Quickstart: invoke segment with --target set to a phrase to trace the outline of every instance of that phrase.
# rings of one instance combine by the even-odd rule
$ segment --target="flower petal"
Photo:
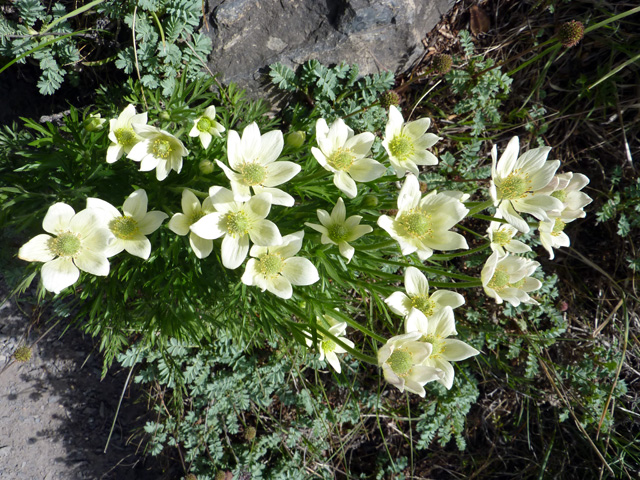
[[[190,226],[191,231],[202,238],[211,240],[216,239],[227,233],[227,230],[224,223],[224,215],[218,212],[214,212],[206,215]]]
[[[407,316],[412,307],[410,299],[402,292],[398,291],[393,293],[388,297],[384,300],[391,310],[398,315]]]
[[[384,175],[386,171],[386,167],[373,159],[367,158],[363,158],[355,161],[348,170],[349,175],[355,180],[359,182],[368,182],[377,179]]]
[[[222,264],[229,269],[234,269],[240,266],[247,256],[249,249],[249,239],[247,235],[235,237],[226,234],[222,241],[221,252]]]
[[[271,164],[278,158],[282,151],[284,144],[282,131],[278,130],[274,130],[266,133],[261,137],[261,151],[258,160],[260,164],[265,165]],[[271,186],[280,185],[278,184],[271,185]]]
[[[168,216],[166,213],[158,211],[150,211],[152,212],[147,212],[143,219],[137,223],[140,231],[143,235],[148,235],[152,233],[159,228],[162,223]]]
[[[80,270],[93,274],[93,275],[104,276],[108,275],[109,271],[109,263],[106,256],[103,252],[98,253],[88,249],[82,249],[75,258],[74,261],[76,265]]]
[[[69,257],[61,257],[44,264],[41,270],[41,275],[43,283],[45,289],[54,293],[58,293],[65,288],[73,284],[78,280],[80,273],[78,269]]]
[[[444,347],[442,355],[446,360],[453,361],[460,361],[479,354],[480,352],[466,343],[456,339],[443,339]]]
[[[278,161],[280,162],[271,163],[267,168],[267,177],[264,182],[264,186],[269,187],[274,187],[282,184],[288,181],[301,171],[301,166],[292,162],[286,161]]]
[[[333,182],[335,186],[339,189],[349,198],[355,198],[357,194],[357,187],[355,182],[346,172],[342,171],[337,171],[334,175]]]
[[[273,246],[282,244],[282,238],[277,226],[273,222],[266,220],[260,220],[255,222],[249,233],[252,242],[260,246]]]
[[[40,234],[30,240],[19,249],[18,258],[26,261],[35,262],[49,262],[55,258],[55,254],[49,249],[48,244],[53,237],[46,234]]]
[[[140,235],[135,238],[123,241],[123,245],[125,250],[130,254],[141,258],[145,260],[149,258],[151,250],[151,243],[144,235]]]
[[[183,236],[190,232],[190,219],[185,214],[179,213],[175,213],[167,225],[170,230],[178,235]]]
[[[201,259],[208,257],[212,251],[213,247],[213,240],[204,239],[195,234],[196,233],[191,232],[189,239],[190,245],[196,256]]]
[[[124,202],[122,209],[126,216],[130,216],[139,223],[144,218],[147,211],[147,207],[148,201],[146,191],[142,189],[140,189],[133,192]]]
[[[418,269],[414,267],[408,267],[405,272],[404,280],[405,282],[405,289],[409,297],[420,296],[424,296],[428,295],[429,289],[429,284],[424,274]]]
[[[60,202],[50,206],[43,220],[43,228],[46,232],[57,235],[67,230],[71,220],[74,216],[75,212],[73,208],[65,203]]]
[[[267,279],[265,283],[267,290],[280,298],[287,299],[291,298],[293,290],[290,281],[286,277],[282,276],[276,276],[278,277]]]
[[[282,275],[290,281],[294,285],[298,285],[302,286],[307,285],[311,285],[319,280],[318,272],[316,268],[308,259],[300,257],[293,257],[285,260]]]

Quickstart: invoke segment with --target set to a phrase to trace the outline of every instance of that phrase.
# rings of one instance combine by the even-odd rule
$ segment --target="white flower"
[[[326,360],[334,369],[337,373],[341,373],[341,366],[337,354],[348,353],[345,349],[336,343],[329,337],[317,331],[317,346],[320,356],[320,361]],[[335,324],[329,328],[329,332],[344,343],[353,348],[355,343],[344,337],[347,326],[347,322],[341,322]],[[308,347],[313,346],[313,341],[309,332],[304,332],[306,337],[306,343]],[[323,315],[327,322],[332,323],[335,322],[329,315]]]
[[[516,228],[511,225],[492,221],[487,231],[490,242],[490,247],[492,251],[497,252],[501,255],[505,255],[506,252],[517,253],[524,253],[532,250],[530,247],[524,243],[513,238],[518,231]],[[499,211],[497,218],[500,218]]]
[[[194,125],[189,133],[189,137],[199,137],[201,143],[204,148],[207,149],[212,139],[212,134],[221,139],[221,133],[225,131],[225,127],[215,120],[215,112],[216,114],[215,106],[208,106],[205,110],[203,115],[194,121]]]
[[[384,175],[386,168],[378,162],[370,158],[365,158],[369,153],[375,138],[371,132],[365,132],[354,136],[353,130],[341,119],[336,120],[329,128],[324,119],[319,119],[316,124],[316,138],[319,148],[312,147],[312,153],[321,166],[334,174],[333,183],[349,198],[354,198],[357,194],[357,187],[355,182],[369,182]]]
[[[394,106],[389,106],[389,119],[385,129],[385,137],[382,144],[389,156],[390,162],[396,173],[398,178],[402,178],[408,172],[419,175],[418,165],[436,165],[439,161],[432,153],[426,150],[434,145],[441,138],[436,135],[426,132],[432,121],[428,118],[424,118],[404,124],[403,114]]]
[[[207,214],[216,211],[211,202],[211,197],[207,197],[201,204],[197,197],[189,189],[184,189],[182,195],[182,201],[181,201],[183,213],[175,213],[168,224],[169,229],[178,235],[183,236],[189,234],[189,241],[192,249],[198,258],[202,259],[208,257],[213,248],[213,241],[209,239],[205,239],[190,231],[190,226]]]
[[[398,197],[398,212],[395,219],[385,215],[379,217],[377,222],[379,226],[388,232],[391,237],[398,241],[403,255],[408,255],[417,252],[420,259],[424,260],[430,257],[434,250],[440,250],[469,249],[464,236],[448,230],[466,216],[468,210],[458,198],[460,196],[449,192],[438,193],[434,191],[422,198],[417,178],[412,175],[408,175]]]
[[[311,285],[319,280],[318,270],[308,259],[294,256],[301,249],[304,232],[300,231],[283,237],[281,245],[267,247],[255,245],[251,248],[250,254],[253,258],[247,262],[246,269],[241,279],[244,284],[251,286],[258,286],[262,291],[266,290],[283,299],[291,298],[293,290],[291,285],[300,286]]]
[[[107,150],[107,157],[106,159],[108,163],[113,163],[120,159],[124,153],[128,154],[134,145],[141,141],[141,137],[137,135],[133,129],[132,125],[139,124],[143,125],[147,123],[147,113],[136,114],[136,110],[134,105],[130,104],[121,112],[117,119],[110,119],[110,130],[108,136],[112,143]]]
[[[64,203],[56,203],[49,208],[43,220],[43,229],[54,236],[43,234],[37,235],[20,248],[18,256],[22,260],[34,262],[45,262],[41,270],[42,281],[45,289],[52,292],[57,293],[76,282],[79,277],[79,269],[95,275],[106,276],[109,272],[109,264],[105,251],[109,241],[112,237],[108,229],[103,227],[103,222],[98,212],[85,209],[76,214],[72,207]]]
[[[490,192],[495,205],[504,219],[524,234],[530,230],[529,225],[517,212],[529,213],[539,220],[548,220],[547,211],[562,209],[562,202],[548,194],[538,192],[549,184],[560,164],[559,160],[547,161],[547,157],[551,149],[550,147],[535,148],[526,152],[519,156],[519,142],[518,137],[513,137],[501,157],[497,161],[497,149],[495,145],[492,150],[492,177]]]
[[[354,255],[355,249],[348,242],[354,241],[374,230],[371,226],[359,224],[363,217],[356,215],[346,218],[346,210],[343,199],[339,198],[330,215],[324,209],[318,209],[317,214],[321,225],[305,222],[305,225],[321,233],[321,243],[338,245],[340,254],[346,258],[348,264]]]
[[[579,173],[568,172],[555,176],[552,182],[540,191],[540,193],[547,193],[561,201],[563,205],[561,210],[548,212],[549,216],[560,217],[567,223],[574,219],[580,218],[584,218],[586,214],[583,209],[592,202],[591,197],[581,191],[589,182],[589,178],[584,175]]]
[[[257,245],[268,247],[282,244],[282,238],[276,225],[266,219],[271,207],[271,193],[262,193],[254,196],[247,202],[236,201],[233,192],[223,187],[216,186],[210,188],[209,192],[211,204],[216,211],[206,215],[190,226],[190,230],[201,238],[213,240],[223,236],[221,251],[222,263],[226,268],[234,269],[240,266],[249,252],[249,239]]]
[[[133,124],[133,130],[143,139],[133,147],[127,156],[127,158],[140,163],[140,171],[150,171],[156,168],[156,176],[159,181],[164,180],[172,169],[178,173],[182,170],[183,158],[189,153],[181,141],[174,136],[164,130],[149,125]]]
[[[459,340],[446,338],[457,334],[455,327],[454,316],[452,308],[447,306],[429,318],[422,316],[415,316],[408,318],[405,327],[407,333],[418,332],[422,334],[420,341],[432,345],[431,353],[421,364],[437,368],[444,372],[444,376],[436,380],[448,389],[452,387],[454,375],[454,369],[450,362],[464,360],[481,352]]]
[[[282,132],[278,130],[268,132],[262,135],[255,121],[245,128],[241,138],[236,131],[229,131],[227,146],[227,155],[231,169],[216,159],[216,163],[223,169],[230,182],[233,191],[239,201],[248,201],[251,196],[251,187],[255,194],[268,193],[272,195],[272,205],[294,206],[294,200],[292,196],[277,188],[273,188],[288,181],[300,172],[301,167],[293,162],[283,161],[275,162],[282,151],[284,145]]]
[[[567,219],[562,217],[556,217],[550,216],[549,221],[543,221],[539,223],[539,232],[541,244],[548,252],[550,256],[550,259],[554,259],[554,248],[570,246],[570,240],[564,231],[565,225],[576,218],[571,218]]]
[[[408,267],[405,272],[404,281],[407,294],[406,295],[402,292],[395,292],[384,300],[393,312],[406,318],[421,317],[431,317],[438,314],[442,310],[446,308],[456,308],[464,304],[464,297],[458,293],[447,290],[438,290],[429,296],[429,284],[427,279],[421,271],[414,267]]]
[[[540,281],[530,276],[540,264],[527,258],[509,255],[501,256],[494,251],[483,267],[481,274],[481,280],[486,294],[500,304],[505,300],[517,307],[520,303],[535,304],[538,303],[527,294],[530,292],[539,289],[542,285]]]
[[[432,345],[419,341],[422,336],[420,332],[413,332],[390,338],[385,345],[378,350],[378,364],[382,367],[385,379],[401,391],[406,390],[424,397],[426,392],[423,387],[427,382],[443,378],[444,373],[440,368],[422,365],[432,352]]]
[[[108,259],[124,250],[131,254],[147,260],[151,251],[151,244],[146,236],[154,232],[168,216],[166,213],[158,211],[147,212],[148,199],[145,190],[140,189],[133,192],[125,201],[122,208],[124,215],[108,202],[97,198],[87,198],[87,208],[100,210],[104,225],[113,234],[114,238],[109,244],[105,252]]]

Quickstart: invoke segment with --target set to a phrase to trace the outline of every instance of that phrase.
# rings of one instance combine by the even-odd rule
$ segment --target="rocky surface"
[[[6,292],[0,287],[0,480],[65,480],[76,479],[131,480],[160,479],[161,475],[142,463],[142,450],[127,442],[135,426],[142,427],[142,422],[136,420],[136,416],[145,410],[145,405],[135,405],[128,390],[106,453],[104,452],[113,419],[128,372],[111,373],[101,382],[101,361],[91,340],[72,329],[65,331],[66,324],[64,319],[34,347],[30,361],[10,363],[16,347],[34,342],[53,324],[52,320],[33,323],[39,316],[39,312],[22,311],[14,300],[1,303]]]
[[[270,64],[278,62],[294,68],[310,59],[316,59],[325,64],[358,63],[362,75],[386,70],[396,72],[406,69],[423,56],[425,50],[421,41],[453,4],[454,0],[209,0],[208,27],[201,30],[213,39],[213,51],[209,59],[209,67],[213,72],[221,72],[223,82],[234,81],[255,95],[258,91]]]

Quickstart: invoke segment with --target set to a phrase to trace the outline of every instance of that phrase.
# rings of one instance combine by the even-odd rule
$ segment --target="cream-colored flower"
[[[112,236],[108,229],[104,228],[100,213],[95,211],[86,209],[76,213],[72,207],[64,203],[56,203],[49,208],[43,220],[43,229],[53,235],[43,234],[37,235],[19,249],[18,257],[23,260],[33,262],[44,262],[41,271],[42,281],[45,289],[57,294],[65,288],[75,283],[79,277],[79,269],[98,276],[106,276],[109,272],[109,264],[105,251]]]
[[[523,242],[514,239],[514,237],[518,231],[516,228],[509,224],[491,221],[487,231],[490,242],[490,248],[501,255],[505,255],[506,252],[517,253],[524,253],[532,250],[531,248]],[[496,218],[500,218],[499,213]]]
[[[256,245],[267,247],[282,244],[282,237],[276,225],[272,222],[266,219],[271,207],[271,193],[262,193],[254,196],[247,202],[236,201],[233,192],[223,187],[215,186],[210,188],[209,192],[211,204],[216,211],[207,214],[190,226],[190,230],[201,238],[212,240],[223,236],[221,251],[222,264],[227,268],[234,269],[240,266],[249,252],[249,238]]]
[[[530,292],[539,289],[542,285],[540,281],[530,276],[534,273],[540,264],[527,258],[510,255],[500,256],[497,252],[493,252],[483,267],[481,274],[481,280],[486,294],[500,304],[506,301],[517,307],[520,303],[533,304],[538,303],[527,294]]]
[[[431,123],[430,118],[422,118],[405,124],[403,116],[393,104],[389,109],[389,119],[385,129],[385,137],[381,143],[389,155],[390,162],[395,171],[398,178],[402,178],[408,172],[419,175],[418,165],[436,165],[438,161],[437,157],[427,150],[442,138],[430,133],[426,133]]]
[[[379,226],[388,232],[391,237],[398,241],[403,255],[409,255],[416,252],[422,261],[432,256],[434,250],[442,250],[469,249],[464,236],[449,230],[466,216],[468,210],[459,199],[460,195],[449,192],[439,192],[433,191],[422,198],[417,178],[412,175],[408,175],[398,197],[398,212],[395,219],[385,215],[380,216],[377,222]]]
[[[345,349],[333,341],[330,337],[326,336],[317,330],[317,341],[316,346],[320,356],[320,361],[326,360],[337,373],[341,373],[341,365],[337,354],[348,353]],[[324,319],[330,324],[334,324],[329,328],[329,332],[344,343],[353,348],[355,343],[345,337],[347,325],[346,322],[335,323],[334,319],[328,315],[323,315]],[[305,341],[308,347],[313,346],[312,335],[308,332],[304,332],[306,337]]]
[[[221,139],[221,133],[225,131],[225,127],[215,120],[215,116],[216,112],[215,107],[213,105],[206,108],[202,116],[195,120],[192,128],[189,133],[189,137],[199,137],[201,143],[204,148],[207,149],[212,139],[212,134]]]
[[[440,369],[432,366],[423,365],[424,361],[432,354],[432,344],[419,341],[423,334],[419,332],[412,332],[390,338],[385,345],[378,350],[378,365],[382,367],[384,376],[387,381],[396,387],[402,392],[406,390],[424,397],[426,392],[422,386],[431,381],[441,379],[445,373]]]
[[[151,251],[151,243],[146,236],[154,232],[168,216],[166,213],[158,211],[147,212],[148,201],[146,191],[142,189],[133,192],[125,201],[122,208],[124,215],[108,202],[97,198],[87,198],[87,208],[99,210],[102,212],[101,217],[104,222],[104,226],[108,228],[114,237],[105,251],[106,257],[111,257],[125,250],[129,253],[144,259],[148,259]]]
[[[519,142],[518,137],[513,137],[498,162],[496,145],[492,150],[492,179],[490,187],[490,192],[495,205],[503,218],[524,234],[530,230],[529,225],[517,212],[529,213],[539,220],[548,220],[547,211],[562,209],[562,202],[548,194],[539,192],[552,181],[554,175],[560,164],[559,160],[547,161],[551,147],[536,148],[519,155]]]
[[[456,308],[462,305],[465,301],[463,296],[455,292],[447,290],[436,290],[433,294],[429,295],[429,284],[427,279],[421,271],[414,267],[408,267],[405,272],[404,279],[406,294],[402,292],[395,292],[385,299],[385,302],[393,312],[407,319],[418,316],[430,318],[446,308]]]
[[[543,221],[539,223],[539,232],[541,244],[548,252],[550,256],[550,259],[554,259],[554,248],[565,247],[570,246],[570,239],[564,231],[566,224],[576,219],[572,217],[568,218],[550,216],[549,221]]]
[[[107,157],[106,159],[108,163],[113,163],[120,159],[124,154],[128,154],[134,146],[141,141],[141,137],[134,131],[132,125],[139,124],[143,125],[147,123],[147,113],[136,114],[136,110],[134,105],[130,104],[121,112],[117,119],[110,119],[110,129],[108,137],[112,142],[107,150]]]
[[[276,161],[282,151],[284,143],[282,132],[278,130],[268,132],[262,135],[255,121],[243,130],[242,138],[233,130],[229,132],[227,144],[227,152],[230,168],[216,159],[217,164],[221,167],[230,181],[233,192],[239,201],[248,201],[251,196],[251,188],[255,194],[268,193],[272,195],[272,205],[294,206],[294,198],[278,188],[273,188],[288,181],[301,171],[300,165],[287,161]]]
[[[133,124],[133,130],[143,139],[133,147],[127,156],[127,158],[140,163],[140,171],[147,171],[156,170],[156,176],[159,181],[164,180],[172,169],[178,173],[182,170],[183,158],[189,153],[180,140],[166,131],[149,125]]]
[[[584,207],[590,204],[593,200],[588,195],[580,191],[590,182],[589,178],[584,175],[579,173],[568,172],[555,176],[552,182],[540,191],[540,193],[547,193],[561,201],[563,205],[562,209],[550,212],[548,212],[549,216],[560,217],[567,223],[574,219],[585,217]]]
[[[304,235],[303,231],[284,236],[280,245],[266,247],[254,245],[249,253],[253,257],[247,263],[246,268],[241,280],[245,284],[251,286],[258,286],[262,291],[266,290],[283,299],[291,298],[293,291],[292,286],[303,286],[310,285],[318,281],[319,277],[317,269],[308,259],[294,256],[301,248]]]
[[[334,174],[333,183],[349,198],[354,198],[357,194],[356,182],[368,182],[382,177],[387,169],[379,162],[367,157],[375,138],[371,132],[365,132],[354,136],[353,130],[341,119],[337,120],[329,127],[324,119],[319,119],[316,124],[316,138],[319,148],[312,147],[311,152],[322,167]]]
[[[355,250],[349,243],[373,231],[373,227],[366,225],[359,225],[362,217],[358,215],[351,216],[346,219],[346,210],[343,199],[339,198],[330,215],[324,209],[318,209],[317,214],[321,225],[305,222],[305,225],[321,233],[321,243],[338,245],[340,254],[346,258],[348,264],[354,255]]]
[[[178,235],[183,236],[189,234],[189,239],[190,245],[197,257],[201,259],[209,256],[213,248],[213,241],[209,239],[205,239],[190,231],[190,226],[206,215],[216,210],[211,202],[211,197],[207,197],[201,204],[196,195],[188,189],[184,189],[182,195],[182,201],[181,201],[183,213],[175,213],[168,224],[169,229]]]
[[[430,355],[423,361],[422,365],[434,367],[443,371],[445,376],[436,380],[448,389],[452,387],[454,376],[454,369],[450,362],[464,360],[481,352],[459,340],[446,338],[457,334],[455,327],[454,314],[451,307],[447,306],[430,317],[420,316],[415,316],[408,318],[405,324],[406,333],[417,332],[422,334],[420,341],[430,344],[432,348]]]

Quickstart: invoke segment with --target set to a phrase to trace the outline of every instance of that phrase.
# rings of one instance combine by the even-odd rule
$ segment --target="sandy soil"
[[[145,412],[144,405],[134,405],[131,392],[127,391],[106,454],[105,447],[118,403],[128,372],[109,373],[101,382],[101,360],[91,340],[72,329],[63,334],[66,325],[64,319],[34,347],[31,360],[24,363],[15,362],[9,365],[16,346],[21,345],[34,315],[28,310],[22,311],[12,299],[0,307],[0,480],[44,480],[99,479],[138,480],[157,479],[162,476],[151,459],[145,463],[142,450],[127,441],[135,428],[141,428],[145,421],[136,416]],[[32,343],[52,325],[51,321],[35,323],[28,335],[27,344]],[[0,290],[0,305],[6,293]]]

